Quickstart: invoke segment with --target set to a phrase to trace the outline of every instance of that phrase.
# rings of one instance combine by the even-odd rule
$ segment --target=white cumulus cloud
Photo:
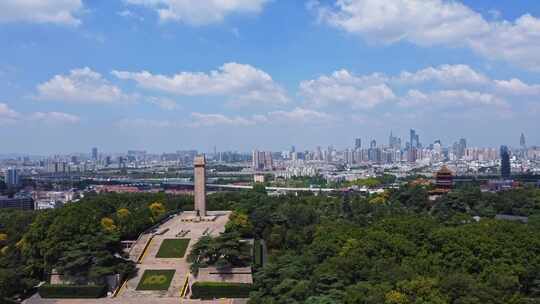
[[[19,117],[19,113],[11,109],[8,105],[4,103],[0,103],[0,124],[6,124],[15,122]]]
[[[519,79],[514,78],[509,80],[494,80],[496,90],[502,94],[527,96],[536,96],[540,98],[540,84],[532,84],[532,85],[525,83]]]
[[[180,107],[176,101],[172,99],[165,97],[147,97],[148,101],[152,104],[156,105],[161,108],[165,110],[175,110],[180,108]]]
[[[117,122],[116,125],[117,127],[131,129],[131,128],[140,129],[140,128],[144,129],[165,128],[174,128],[180,125],[176,122],[165,120],[158,120],[139,118],[126,118]]]
[[[136,5],[140,5],[148,7],[156,11],[161,21],[171,21],[182,22],[194,26],[198,26],[222,22],[228,15],[246,13],[256,14],[262,11],[264,6],[269,0],[176,0],[124,0],[126,4]]]
[[[367,75],[355,75],[345,70],[339,70],[329,75],[324,75],[312,80],[307,80],[300,83],[299,90],[307,105],[326,108],[344,106],[351,109],[362,110],[368,110],[386,102],[393,102],[405,107],[435,107],[439,106],[452,107],[468,106],[473,107],[486,107],[509,108],[512,104],[519,105],[523,99],[530,101],[540,101],[540,84],[529,84],[517,78],[506,80],[493,79],[467,65],[442,65],[434,67],[429,67],[416,71],[404,71],[395,76],[378,73]]]
[[[82,0],[2,0],[0,3],[0,22],[20,22],[43,23],[48,23],[70,25],[78,25],[82,22],[76,16],[83,8],[83,4]]]
[[[75,124],[80,122],[80,117],[71,114],[60,112],[42,112],[20,113],[10,108],[8,104],[4,103],[0,103],[0,125],[4,124],[8,124],[26,122],[37,122],[57,124]]]
[[[224,96],[228,98],[231,103],[240,105],[253,104],[260,104],[281,105],[286,104],[289,100],[285,91],[281,86],[274,82],[272,78],[268,73],[249,65],[234,63],[226,63],[217,70],[210,71],[209,73],[195,72],[183,72],[170,76],[158,74],[153,74],[147,71],[136,72],[118,71],[114,71],[111,73],[120,79],[127,80],[133,80],[142,88],[183,96]]]
[[[202,127],[225,126],[250,126],[256,124],[256,120],[252,118],[236,117],[231,117],[221,114],[205,114],[196,112],[191,114],[193,121],[190,125],[192,127]]]
[[[84,68],[71,70],[68,75],[56,75],[49,80],[37,86],[37,99],[58,101],[62,101],[78,103],[122,103],[132,101],[136,97],[127,95],[118,87],[110,83],[98,73],[87,67]]]
[[[319,20],[332,26],[360,36],[370,43],[377,43],[390,44],[404,41],[425,47],[440,45],[452,47],[466,47],[483,56],[492,59],[504,60],[527,69],[540,70],[540,19],[530,15],[526,14],[513,21],[502,20],[488,21],[480,14],[458,1],[433,0],[336,0],[334,6],[320,5],[312,5],[311,9],[317,12]]]
[[[410,90],[405,96],[401,97],[399,104],[406,107],[415,106],[444,106],[459,107],[490,106],[499,108],[508,106],[506,101],[492,94],[466,90],[444,90],[425,93],[418,90]]]
[[[332,115],[304,108],[297,107],[291,110],[286,110],[274,111],[264,114],[257,114],[249,116],[229,116],[222,114],[213,114],[193,113],[191,114],[192,122],[188,123],[190,127],[206,127],[225,126],[246,127],[260,125],[271,125],[294,124],[315,124],[326,123],[335,119]]]
[[[435,81],[446,84],[455,85],[482,85],[488,83],[489,79],[484,75],[476,71],[467,65],[450,65],[446,64],[438,67],[429,67],[413,73],[409,72],[402,72],[398,79],[400,81],[404,83],[415,84],[431,81]]]
[[[61,112],[35,112],[29,115],[29,119],[33,121],[37,121],[56,124],[56,123],[63,124],[76,124],[80,122],[80,117],[78,116]]]
[[[395,98],[395,94],[389,86],[384,83],[384,77],[376,76],[354,76],[346,70],[335,71],[331,76],[321,76],[317,79],[304,81],[300,82],[300,94],[311,104],[318,107],[339,104],[346,105],[350,105],[354,108],[363,109],[367,109],[372,108],[379,104],[389,101]]]
[[[299,107],[297,107],[289,111],[274,111],[269,113],[267,120],[274,122],[299,123],[305,124],[306,123],[325,123],[334,120],[334,117],[330,114],[317,111]]]

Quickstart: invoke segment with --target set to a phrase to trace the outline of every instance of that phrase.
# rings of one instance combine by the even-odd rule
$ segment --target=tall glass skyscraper
[[[98,150],[95,146],[94,149],[93,147],[91,152],[92,156],[92,160],[97,161],[98,159]]]
[[[361,138],[356,138],[355,141],[355,148],[356,150],[360,149],[362,145],[361,142]]]
[[[11,168],[7,170],[5,176],[5,183],[8,188],[13,188],[19,186],[20,180],[19,181],[18,171],[15,169],[11,169]]]
[[[500,147],[501,167],[501,177],[506,179],[510,178],[511,173],[510,156],[510,152],[507,146],[502,146]]]

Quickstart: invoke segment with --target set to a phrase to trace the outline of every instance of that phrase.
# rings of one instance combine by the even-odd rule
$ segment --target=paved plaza
[[[230,211],[208,211],[207,216],[216,219],[212,221],[190,221],[197,217],[195,212],[184,212],[171,218],[152,232],[141,236],[133,246],[130,252],[130,258],[134,261],[141,260],[137,267],[138,271],[135,277],[126,282],[115,298],[89,299],[41,299],[37,295],[24,302],[30,304],[40,303],[49,304],[57,303],[62,304],[72,303],[77,304],[89,304],[98,303],[107,304],[128,303],[132,304],[145,303],[161,303],[165,304],[174,303],[244,303],[248,300],[236,300],[226,299],[211,301],[181,299],[181,292],[188,276],[190,286],[194,281],[189,272],[189,264],[186,259],[192,247],[204,233],[215,236],[225,231],[225,226],[231,213]],[[168,289],[161,291],[136,290],[145,270],[175,270],[174,276]],[[155,258],[164,239],[186,238],[190,239],[186,254],[183,258]],[[148,248],[144,250],[150,240]]]
[[[214,221],[196,222],[186,221],[195,217],[194,212],[185,212],[178,215],[166,222],[157,229],[157,233],[151,239],[146,252],[142,252],[151,236],[144,237],[136,244],[138,256],[144,254],[138,266],[138,271],[137,276],[128,281],[126,285],[120,291],[117,297],[122,298],[145,297],[145,296],[167,298],[179,298],[182,289],[189,274],[189,264],[187,261],[187,255],[191,250],[191,248],[204,233],[216,236],[225,231],[225,224],[227,223],[230,213],[229,211],[221,211],[217,212],[209,212],[208,214],[216,217]],[[165,291],[140,291],[136,289],[145,270],[171,269],[176,271],[171,282],[169,289]],[[157,258],[156,256],[164,239],[173,239],[175,238],[188,238],[190,240],[186,254],[183,258]],[[159,233],[166,230],[164,234]]]

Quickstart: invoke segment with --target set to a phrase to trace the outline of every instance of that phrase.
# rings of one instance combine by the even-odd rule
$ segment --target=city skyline
[[[264,150],[276,152],[287,151],[294,152],[298,147],[298,151],[311,151],[321,148],[326,148],[330,147],[337,150],[345,150],[350,149],[355,150],[368,148],[372,146],[396,149],[401,150],[408,150],[410,143],[410,139],[414,134],[414,146],[417,148],[433,148],[433,144],[439,144],[442,148],[455,149],[457,144],[462,150],[468,147],[481,148],[498,148],[501,146],[507,146],[510,148],[520,149],[532,147],[537,149],[539,145],[533,144],[529,144],[528,138],[525,133],[521,133],[518,139],[513,143],[503,143],[491,146],[490,145],[484,146],[476,145],[463,137],[457,138],[452,141],[446,142],[438,138],[431,140],[420,137],[421,131],[414,129],[409,129],[406,136],[402,137],[391,131],[386,139],[382,138],[381,139],[370,137],[353,137],[349,142],[342,145],[337,145],[330,143],[319,143],[312,146],[305,146],[281,144],[271,147],[264,147],[255,146],[246,150],[231,148],[233,149],[223,149],[219,148],[215,145],[210,149],[206,150],[195,147],[180,147],[170,150],[163,150],[141,149],[124,148],[117,151],[112,151],[92,146],[89,151],[63,151],[51,153],[4,152],[0,153],[0,157],[10,156],[25,156],[40,157],[56,155],[88,155],[90,159],[96,160],[102,155],[123,155],[132,153],[146,153],[155,154],[175,152],[197,152],[211,155],[223,152],[234,152],[250,154],[254,151],[263,149]]]
[[[425,144],[440,139],[447,147],[464,137],[471,145],[480,147],[519,146],[520,134],[525,133],[528,145],[540,145],[537,121],[540,111],[540,5],[534,1],[486,1],[401,0],[293,1],[271,0],[231,1],[227,5],[200,0],[195,8],[167,0],[149,1],[94,1],[69,0],[35,5],[14,1],[0,2],[0,38],[5,42],[0,52],[0,140],[3,144],[0,154],[14,153],[43,154],[86,152],[97,146],[101,151],[116,152],[134,149],[157,153],[182,149],[210,151],[216,146],[222,151],[283,150],[292,145],[309,149],[319,146],[354,147],[354,138],[361,138],[363,146],[373,140],[386,143],[391,131],[405,143],[409,138],[409,129],[418,130]],[[405,18],[382,12],[399,11]]]

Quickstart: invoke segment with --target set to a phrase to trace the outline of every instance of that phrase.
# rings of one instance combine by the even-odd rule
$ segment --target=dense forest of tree
[[[386,303],[390,304],[427,303],[471,304],[476,303],[540,303],[540,189],[529,188],[498,193],[481,193],[477,187],[462,187],[435,201],[428,200],[428,189],[420,186],[405,186],[399,189],[367,197],[355,194],[269,196],[261,184],[253,191],[211,194],[208,207],[214,210],[235,210],[224,237],[203,239],[196,254],[205,256],[201,263],[228,266],[242,265],[247,260],[244,249],[235,241],[240,238],[251,237],[264,240],[268,248],[269,258],[265,266],[255,268],[255,284],[250,303]],[[82,200],[54,210],[28,212],[0,209],[0,298],[26,293],[54,269],[74,278],[81,276],[97,280],[106,273],[130,273],[135,266],[121,257],[120,239],[132,239],[172,211],[192,209],[192,197],[157,194],[105,194],[88,196]],[[494,215],[502,213],[529,217],[528,224],[494,220]],[[239,254],[221,255],[220,250]]]
[[[18,294],[23,295],[29,292],[39,281],[46,280],[48,275],[53,269],[74,280],[82,278],[98,281],[104,275],[118,273],[128,275],[134,270],[134,264],[122,258],[120,239],[135,239],[140,232],[151,226],[172,211],[192,208],[192,198],[181,196],[172,197],[161,194],[111,194],[90,195],[77,203],[70,203],[61,208],[41,211],[0,210],[0,299]]]
[[[540,303],[540,195],[540,190],[531,188],[499,193],[481,193],[478,188],[463,188],[433,202],[429,201],[427,188],[406,186],[394,192],[370,197],[351,195],[340,197],[310,196],[290,196],[270,198],[262,194],[218,194],[213,197],[213,209],[233,209],[249,218],[249,223],[228,229],[233,230],[246,226],[251,227],[254,236],[265,240],[270,251],[269,263],[256,271],[255,288],[249,303],[385,303],[389,304],[424,303]],[[529,216],[529,224],[493,220],[493,216],[500,213]],[[473,216],[483,217],[477,222]]]

